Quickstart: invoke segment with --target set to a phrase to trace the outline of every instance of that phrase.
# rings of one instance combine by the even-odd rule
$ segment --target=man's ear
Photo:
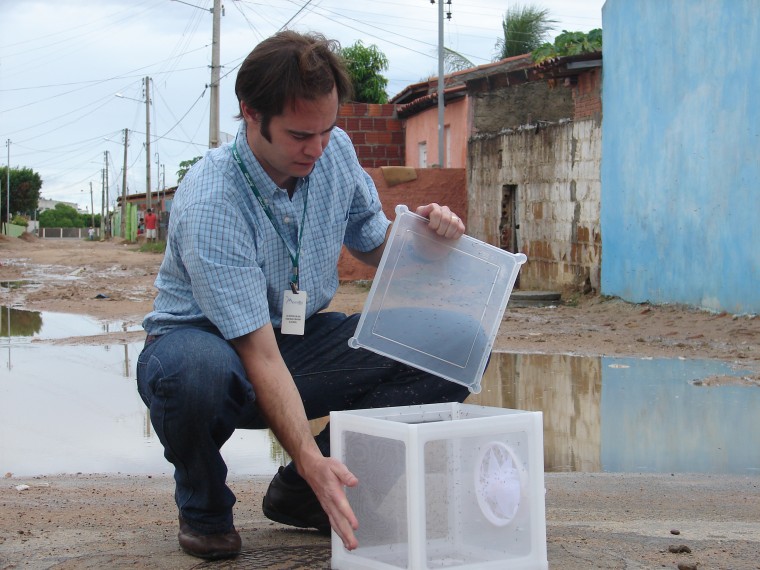
[[[241,113],[246,122],[256,123],[260,123],[261,119],[260,113],[256,111],[241,101],[240,106]]]

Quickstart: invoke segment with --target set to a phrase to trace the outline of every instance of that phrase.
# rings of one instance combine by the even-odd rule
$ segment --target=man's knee
[[[239,358],[229,343],[217,335],[196,329],[170,332],[155,342],[159,343],[142,365],[142,377],[138,370],[138,383],[141,387],[141,392],[147,388],[153,394],[160,393],[162,397],[174,400],[177,405],[202,413],[236,402],[240,405],[253,398],[253,393]]]

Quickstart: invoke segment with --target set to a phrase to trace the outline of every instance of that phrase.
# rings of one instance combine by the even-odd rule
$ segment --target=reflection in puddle
[[[32,288],[40,285],[36,282],[25,280],[16,280],[14,281],[0,281],[0,288],[12,290],[24,288]]]
[[[172,473],[148,419],[148,413],[135,388],[134,367],[143,343],[132,343],[119,346],[65,346],[38,344],[25,344],[12,347],[13,366],[0,369],[0,472],[22,476],[63,473]],[[234,456],[235,473],[273,474],[282,461],[282,452],[265,430],[248,431],[238,430],[222,451],[225,456]]]
[[[31,311],[18,309],[7,306],[0,306],[0,337],[13,342],[21,342],[33,339],[46,340],[83,336],[91,336],[113,332],[126,332],[142,330],[140,325],[128,325],[121,321],[114,321],[108,322],[81,315],[75,315],[60,313]]]
[[[42,328],[42,317],[41,312],[20,310],[9,307],[2,307],[0,311],[0,330],[3,336],[9,339],[12,337],[32,337],[38,334]]]
[[[483,392],[470,396],[467,403],[544,412],[544,458],[546,471],[617,472],[697,472],[760,475],[760,387],[725,381],[748,374],[723,362],[696,360],[613,358],[496,353],[482,381]],[[75,472],[140,474],[171,472],[135,387],[134,368],[142,343],[99,346],[61,346],[21,341],[30,338],[57,338],[98,334],[121,329],[121,323],[105,324],[85,317],[15,310],[3,306],[0,327],[0,473],[11,472],[18,476]],[[272,475],[287,458],[268,430],[238,430],[222,450],[232,475]]]
[[[103,322],[84,316],[21,310],[0,306],[0,464],[0,472],[23,476],[63,473],[170,473],[171,466],[163,457],[163,450],[152,430],[147,411],[136,390],[133,370],[143,343],[94,346],[63,346],[28,342],[33,339],[43,340],[102,334],[108,332],[142,330],[140,326],[129,326],[121,322]],[[238,430],[225,446],[222,454],[234,456],[235,474],[274,474],[278,466],[287,462],[283,450],[267,430]]]
[[[543,412],[545,471],[616,472],[691,472],[760,475],[760,446],[750,443],[760,441],[760,388],[750,383],[726,381],[752,374],[723,362],[703,360],[588,357],[562,355],[494,354],[483,380],[483,392],[470,396],[469,403]],[[716,378],[724,378],[713,387],[701,380]]]

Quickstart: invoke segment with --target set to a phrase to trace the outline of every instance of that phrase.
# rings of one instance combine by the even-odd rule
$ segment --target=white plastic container
[[[513,254],[466,235],[454,241],[439,236],[427,227],[428,221],[402,205],[396,207],[396,218],[354,336],[348,342],[353,349],[362,347],[468,387],[471,392],[479,393],[481,379],[520,267],[527,259],[524,254]]]
[[[359,486],[346,489],[349,501],[359,521],[357,536],[359,548],[348,552],[336,534],[332,534],[332,568],[338,570],[372,570],[449,568],[458,570],[519,569],[548,569],[546,546],[542,413],[452,403],[336,412],[330,414],[332,455],[346,464],[359,480]]]

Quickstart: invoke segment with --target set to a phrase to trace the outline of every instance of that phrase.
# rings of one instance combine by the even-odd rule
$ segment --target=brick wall
[[[449,206],[463,221],[467,226],[467,204],[466,173],[465,169],[416,169],[417,179],[392,186],[387,185],[382,168],[366,168],[375,183],[386,215],[390,220],[395,219],[395,207],[401,204],[406,205],[412,212],[419,206],[434,202]],[[368,280],[374,277],[375,269],[361,263],[348,253],[344,247],[339,260],[339,280],[344,281]]]
[[[577,120],[589,118],[600,118],[602,112],[601,89],[601,68],[595,68],[586,73],[579,74],[577,83],[573,90],[574,112],[574,119]]]
[[[375,168],[383,166],[403,166],[405,153],[404,143],[405,139],[401,121],[396,117],[395,104],[370,104],[349,102],[342,106],[338,114],[337,126],[346,131],[353,141],[360,163],[366,168]]]

